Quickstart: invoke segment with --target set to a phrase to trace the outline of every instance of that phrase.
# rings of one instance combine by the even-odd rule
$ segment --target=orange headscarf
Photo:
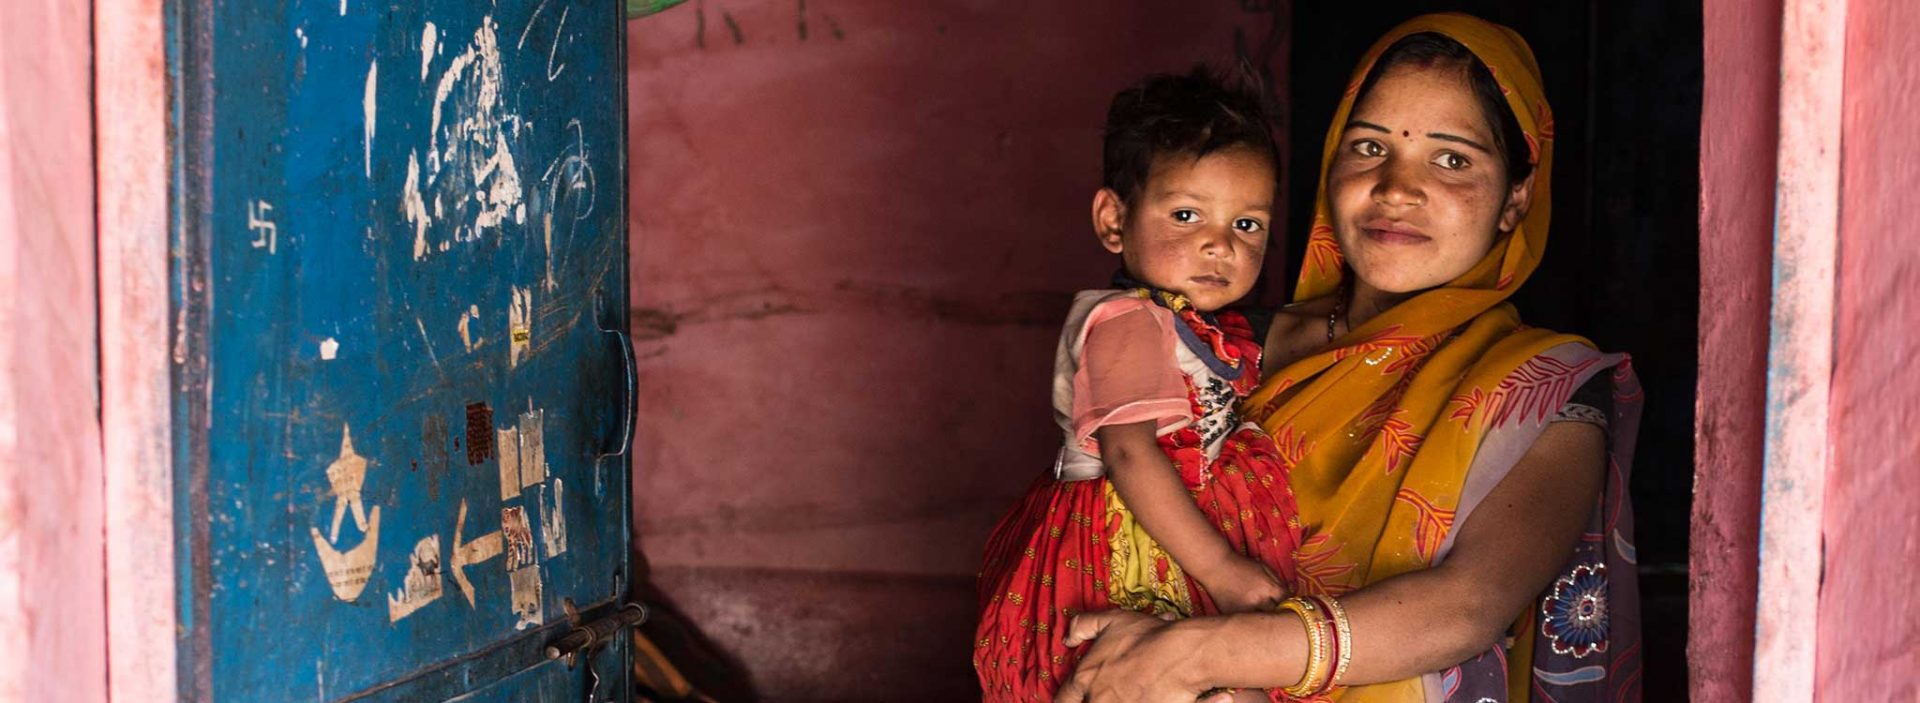
[[[1294,362],[1270,377],[1245,403],[1246,414],[1273,435],[1287,460],[1308,537],[1298,555],[1301,591],[1337,595],[1433,564],[1454,522],[1470,466],[1501,405],[1520,400],[1503,397],[1502,381],[1521,366],[1552,347],[1585,339],[1523,326],[1508,298],[1536,269],[1547,241],[1554,123],[1535,60],[1526,43],[1510,29],[1462,14],[1436,14],[1411,19],[1380,38],[1358,64],[1326,138],[1317,204],[1296,300],[1332,295],[1341,287],[1346,268],[1331,223],[1325,180],[1361,84],[1379,57],[1399,39],[1428,31],[1460,41],[1491,70],[1527,139],[1524,145],[1534,166],[1532,207],[1515,230],[1498,238],[1484,258],[1454,281],[1406,300],[1335,341],[1327,350]],[[1410,680],[1338,691],[1340,701],[1422,701],[1420,681]]]

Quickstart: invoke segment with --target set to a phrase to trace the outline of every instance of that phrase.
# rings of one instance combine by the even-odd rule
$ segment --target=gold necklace
[[[1333,309],[1329,314],[1327,320],[1327,342],[1332,343],[1336,338],[1336,322],[1343,312],[1346,287],[1343,285],[1336,290],[1336,296]]]

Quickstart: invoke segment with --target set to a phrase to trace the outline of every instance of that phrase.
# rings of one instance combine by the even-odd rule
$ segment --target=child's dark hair
[[[1278,168],[1278,156],[1264,100],[1248,70],[1231,80],[1200,63],[1185,75],[1155,74],[1115,95],[1108,110],[1103,143],[1103,186],[1116,191],[1124,202],[1133,200],[1147,180],[1154,158],[1169,154],[1182,154],[1200,158],[1218,151],[1236,148],[1252,149]]]
[[[1392,68],[1405,65],[1423,67],[1460,67],[1465,69],[1477,101],[1492,130],[1495,150],[1503,157],[1509,184],[1524,180],[1532,171],[1524,134],[1493,74],[1482,61],[1460,42],[1439,33],[1424,32],[1409,35],[1395,42],[1382,54],[1363,81],[1355,99],[1356,105],[1367,96],[1382,75]]]

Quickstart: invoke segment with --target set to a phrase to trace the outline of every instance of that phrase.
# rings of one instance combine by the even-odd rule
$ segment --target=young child
[[[1123,261],[1114,289],[1083,291],[1074,300],[1057,350],[1052,407],[1066,438],[1051,475],[1043,475],[996,528],[986,549],[974,662],[987,701],[1049,701],[1080,655],[1061,644],[1073,614],[1119,607],[1173,618],[1270,608],[1287,596],[1300,527],[1283,457],[1271,438],[1239,418],[1236,402],[1259,383],[1261,349],[1244,317],[1221,309],[1249,293],[1260,270],[1271,221],[1277,155],[1259,95],[1244,87],[1228,85],[1201,66],[1186,76],[1158,75],[1115,95],[1106,122],[1102,189],[1093,198],[1093,225],[1100,243]]]

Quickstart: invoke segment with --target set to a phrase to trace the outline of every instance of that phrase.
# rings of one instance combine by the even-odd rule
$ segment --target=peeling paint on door
[[[517,429],[520,441],[520,486],[525,487],[532,487],[545,481],[547,477],[547,464],[544,447],[544,410],[531,410],[519,416],[520,422]]]
[[[517,367],[530,349],[531,334],[532,295],[530,290],[516,286],[512,289],[509,310],[509,368]]]
[[[541,536],[546,552],[546,558],[550,560],[565,553],[567,548],[567,531],[564,508],[564,485],[562,480],[556,476],[551,483],[550,500],[543,496],[540,503],[541,517]]]

